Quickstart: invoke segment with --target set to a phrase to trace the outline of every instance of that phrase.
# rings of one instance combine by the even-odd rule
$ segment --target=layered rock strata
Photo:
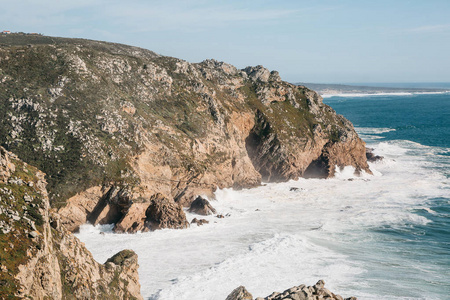
[[[63,220],[70,230],[75,230],[83,223],[116,223],[127,218],[123,214],[131,214],[120,230],[131,232],[145,225],[144,209],[154,195],[159,194],[187,208],[198,195],[210,196],[217,187],[247,188],[259,185],[262,181],[283,181],[300,177],[328,177],[333,175],[336,168],[352,165],[358,171],[370,172],[366,160],[364,143],[357,135],[351,123],[323,103],[321,97],[314,91],[282,81],[278,73],[258,66],[240,70],[229,64],[212,60],[192,64],[176,58],[162,56],[147,50],[129,46],[85,40],[41,37],[15,37],[11,34],[0,41],[0,77],[0,144],[48,174],[48,187],[52,206],[58,208]],[[170,223],[163,223],[153,228],[160,228]]]
[[[254,300],[319,300],[323,299],[334,300],[357,300],[357,298],[355,297],[344,298],[341,296],[333,293],[324,287],[325,284],[323,280],[319,280],[314,286],[307,286],[303,284],[301,285],[290,288],[281,293],[275,292],[268,296],[264,298],[258,297]],[[242,286],[241,286],[232,291],[232,293],[225,300],[253,300],[253,296]]]
[[[137,255],[132,250],[124,250],[114,256],[104,264],[97,263],[90,253],[80,241],[61,224],[60,216],[50,209],[43,173],[23,162],[16,156],[8,152],[4,148],[0,147],[0,280],[0,299],[22,298],[43,299],[141,299],[138,269]]]

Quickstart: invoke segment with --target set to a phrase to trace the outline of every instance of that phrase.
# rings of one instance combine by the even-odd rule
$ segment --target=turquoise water
[[[407,140],[416,142],[427,146],[450,147],[450,94],[413,94],[415,95],[393,96],[378,96],[347,98],[334,97],[325,99],[325,102],[334,108],[338,113],[343,115],[353,123],[355,127],[388,128],[396,130],[386,132],[381,134],[384,140]]]
[[[418,184],[432,178],[436,183],[416,194],[405,195],[401,194],[397,196],[413,203],[409,209],[418,217],[423,218],[424,222],[401,222],[368,228],[368,234],[376,238],[373,242],[365,245],[361,259],[367,262],[369,272],[364,276],[368,281],[365,293],[383,295],[388,299],[394,298],[409,299],[450,299],[450,188],[449,184],[450,170],[450,94],[417,94],[400,96],[367,96],[351,98],[333,97],[327,98],[323,101],[351,121],[368,146],[376,149],[382,145],[396,146],[403,151],[398,152],[399,159],[408,159],[415,168],[398,175],[404,177],[403,184],[408,185],[411,190],[416,189]],[[385,279],[387,290],[381,292],[379,285]],[[378,281],[372,287],[370,281]],[[418,176],[423,176],[422,182]],[[373,249],[367,249],[369,244]]]

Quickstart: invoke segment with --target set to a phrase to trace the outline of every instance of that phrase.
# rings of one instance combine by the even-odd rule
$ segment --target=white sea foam
[[[374,154],[385,156],[384,160],[369,164],[374,175],[355,176],[353,168],[337,169],[335,179],[303,179],[276,184],[270,183],[258,188],[239,191],[224,189],[216,191],[216,200],[210,201],[219,213],[228,216],[222,219],[211,216],[204,217],[211,223],[201,226],[193,226],[185,230],[164,230],[147,233],[117,235],[110,233],[111,227],[83,225],[78,235],[99,262],[103,262],[115,253],[125,248],[131,248],[139,254],[139,270],[143,296],[152,299],[224,299],[236,286],[245,285],[254,296],[266,296],[273,291],[279,291],[302,283],[313,284],[319,279],[325,279],[328,288],[345,296],[355,295],[363,299],[401,299],[414,298],[415,293],[401,289],[405,280],[428,268],[419,262],[411,263],[405,255],[397,256],[398,249],[387,246],[379,247],[385,238],[377,232],[381,229],[410,230],[411,226],[429,224],[432,211],[426,210],[428,198],[447,196],[450,183],[448,178],[430,168],[433,163],[425,154],[437,152],[432,148],[405,141],[385,142],[380,143],[370,139],[368,146],[374,148]],[[414,212],[422,208],[431,214],[421,215]],[[199,216],[187,213],[188,220]],[[99,231],[107,232],[100,236]]]
[[[390,128],[379,128],[361,127],[355,127],[355,131],[356,130],[358,134],[371,134],[369,135],[376,134],[380,134],[389,132],[396,131],[396,129]]]

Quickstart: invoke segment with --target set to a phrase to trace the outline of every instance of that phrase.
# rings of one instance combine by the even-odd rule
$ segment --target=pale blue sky
[[[240,68],[261,64],[272,70],[278,70],[284,80],[295,82],[320,82],[337,83],[360,82],[450,82],[450,0],[430,0],[350,1],[283,1],[255,0],[251,1],[161,0],[131,0],[127,1],[105,0],[22,0],[8,1],[0,0],[0,30],[36,32],[54,36],[77,37],[123,43],[143,47],[164,55],[174,56],[192,62],[198,62],[208,58],[213,58],[231,63]]]

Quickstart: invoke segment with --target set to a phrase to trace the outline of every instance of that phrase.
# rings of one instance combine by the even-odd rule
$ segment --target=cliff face
[[[250,187],[258,185],[262,181],[280,181],[306,176],[332,177],[336,167],[351,165],[358,171],[370,172],[366,163],[364,142],[357,136],[350,122],[322,103],[321,97],[313,91],[281,81],[277,72],[271,72],[260,66],[240,70],[226,63],[209,60],[194,64],[175,58],[160,56],[150,51],[128,46],[92,41],[41,37],[34,37],[26,41],[13,36],[0,39],[0,143],[24,160],[38,167],[48,174],[49,191],[52,207],[64,207],[59,211],[69,230],[76,230],[79,225],[87,221],[94,223],[121,223],[130,211],[136,214],[135,223],[126,221],[138,228],[149,221],[146,213],[152,196],[158,193],[180,205],[187,205],[199,194],[210,195],[216,187]],[[123,231],[132,231],[129,226],[117,226]]]
[[[125,250],[115,255],[103,265],[96,262],[90,253],[81,242],[62,226],[59,216],[50,210],[49,202],[43,173],[21,161],[14,155],[0,147],[0,250],[0,299],[6,299],[30,297],[34,299],[141,299],[137,268],[137,256],[133,251]]]

